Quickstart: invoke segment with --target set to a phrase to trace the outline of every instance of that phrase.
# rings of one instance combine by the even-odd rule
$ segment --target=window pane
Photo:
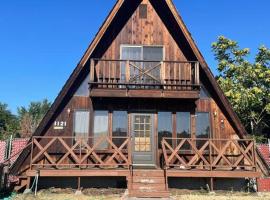
[[[188,112],[177,112],[176,115],[176,119],[177,117],[176,121],[178,122],[176,122],[177,132],[177,138],[186,138],[190,137],[190,113]]]
[[[128,115],[126,111],[114,111],[113,114],[113,134],[112,132],[113,137],[126,137],[127,135],[128,119]],[[114,138],[113,141],[115,145],[119,147],[123,144],[126,139],[124,138]]]
[[[210,134],[210,126],[209,113],[207,112],[199,112],[197,113],[196,114],[196,137],[199,138],[209,138]]]
[[[98,141],[101,136],[108,135],[108,111],[95,111],[94,122],[94,137],[95,135],[94,141],[94,145]],[[104,149],[108,147],[108,145],[106,141],[104,141],[97,147],[100,149]]]
[[[202,99],[206,99],[210,98],[210,95],[204,86],[202,84],[200,91],[200,98]]]
[[[177,138],[185,138],[190,138],[190,113],[188,112],[177,112],[176,115],[176,122],[177,134]],[[189,143],[186,140],[185,143],[181,146],[180,150],[186,150],[191,148]],[[177,139],[176,144],[176,145],[180,145],[178,144],[183,140],[179,140]]]
[[[90,79],[90,75],[88,73],[88,75],[85,79],[81,84],[80,86],[75,93],[75,96],[80,96],[89,97],[89,85],[88,83]]]
[[[161,47],[156,47],[147,46],[143,47],[143,58],[144,60],[157,61],[162,61],[163,59],[163,48]]]
[[[166,137],[171,138],[172,136],[172,113],[170,112],[159,112],[158,115],[158,145],[160,149],[161,147],[161,141],[163,137]],[[167,141],[171,146],[172,144],[172,140],[167,140]]]
[[[83,138],[87,139],[88,138],[89,128],[89,111],[75,111],[74,116],[74,136],[77,138]]]
[[[209,113],[207,112],[200,112],[196,113],[196,138],[209,138],[210,134],[210,124]],[[203,146],[205,142],[204,140],[198,140],[197,143],[197,148],[199,148]]]

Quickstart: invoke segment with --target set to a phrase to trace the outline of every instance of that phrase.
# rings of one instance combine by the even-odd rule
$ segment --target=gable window
[[[114,111],[113,113],[113,117],[112,122],[113,120],[112,127],[112,136],[115,137],[121,137],[119,138],[113,138],[113,142],[116,146],[120,147],[126,139],[127,138],[120,138],[122,137],[126,137],[128,134],[128,113],[125,111]]]
[[[89,85],[88,83],[90,79],[90,75],[88,73],[88,75],[81,84],[77,90],[74,95],[76,96],[80,96],[87,97],[89,96]]]
[[[200,94],[200,98],[203,99],[208,99],[212,97],[210,95],[206,88],[202,85],[201,84]]]
[[[98,140],[99,142],[100,137],[107,136],[108,136],[108,111],[95,111],[94,114],[94,144],[96,144]],[[98,145],[98,148],[101,149],[105,149],[109,146],[108,145],[107,141],[103,140],[103,142]]]
[[[84,138],[86,140],[88,140],[89,128],[89,120],[90,116],[89,111],[78,110],[74,112],[74,134],[75,140],[81,138],[79,139]]]
[[[172,113],[170,112],[159,112],[158,115],[158,145],[160,149],[161,147],[161,142],[163,137],[168,138],[172,138],[172,134],[173,130],[172,129]],[[168,144],[172,145],[172,140],[165,140],[169,143]]]
[[[147,17],[147,4],[140,4],[139,9],[139,17],[142,19],[146,19]]]

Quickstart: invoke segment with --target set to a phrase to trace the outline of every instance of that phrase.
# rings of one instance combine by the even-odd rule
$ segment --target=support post
[[[213,192],[214,190],[214,178],[212,176],[210,179],[210,192]]]
[[[77,180],[77,190],[80,191],[81,189],[81,177],[78,177]]]
[[[30,189],[31,179],[31,177],[27,177],[27,178],[26,182],[27,180],[26,185],[26,189]]]

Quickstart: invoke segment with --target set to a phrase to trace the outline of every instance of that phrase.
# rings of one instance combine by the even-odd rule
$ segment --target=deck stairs
[[[169,192],[168,190],[166,177],[164,171],[165,170],[158,169],[146,170],[134,169],[132,171],[128,181],[128,185],[129,197],[146,198],[168,198],[169,196]]]

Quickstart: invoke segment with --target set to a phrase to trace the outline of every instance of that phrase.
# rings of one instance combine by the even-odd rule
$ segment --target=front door
[[[149,114],[136,113],[132,114],[132,138],[133,161],[133,165],[146,166],[155,166],[154,142],[154,138],[153,129],[154,125],[153,121],[153,114]]]

